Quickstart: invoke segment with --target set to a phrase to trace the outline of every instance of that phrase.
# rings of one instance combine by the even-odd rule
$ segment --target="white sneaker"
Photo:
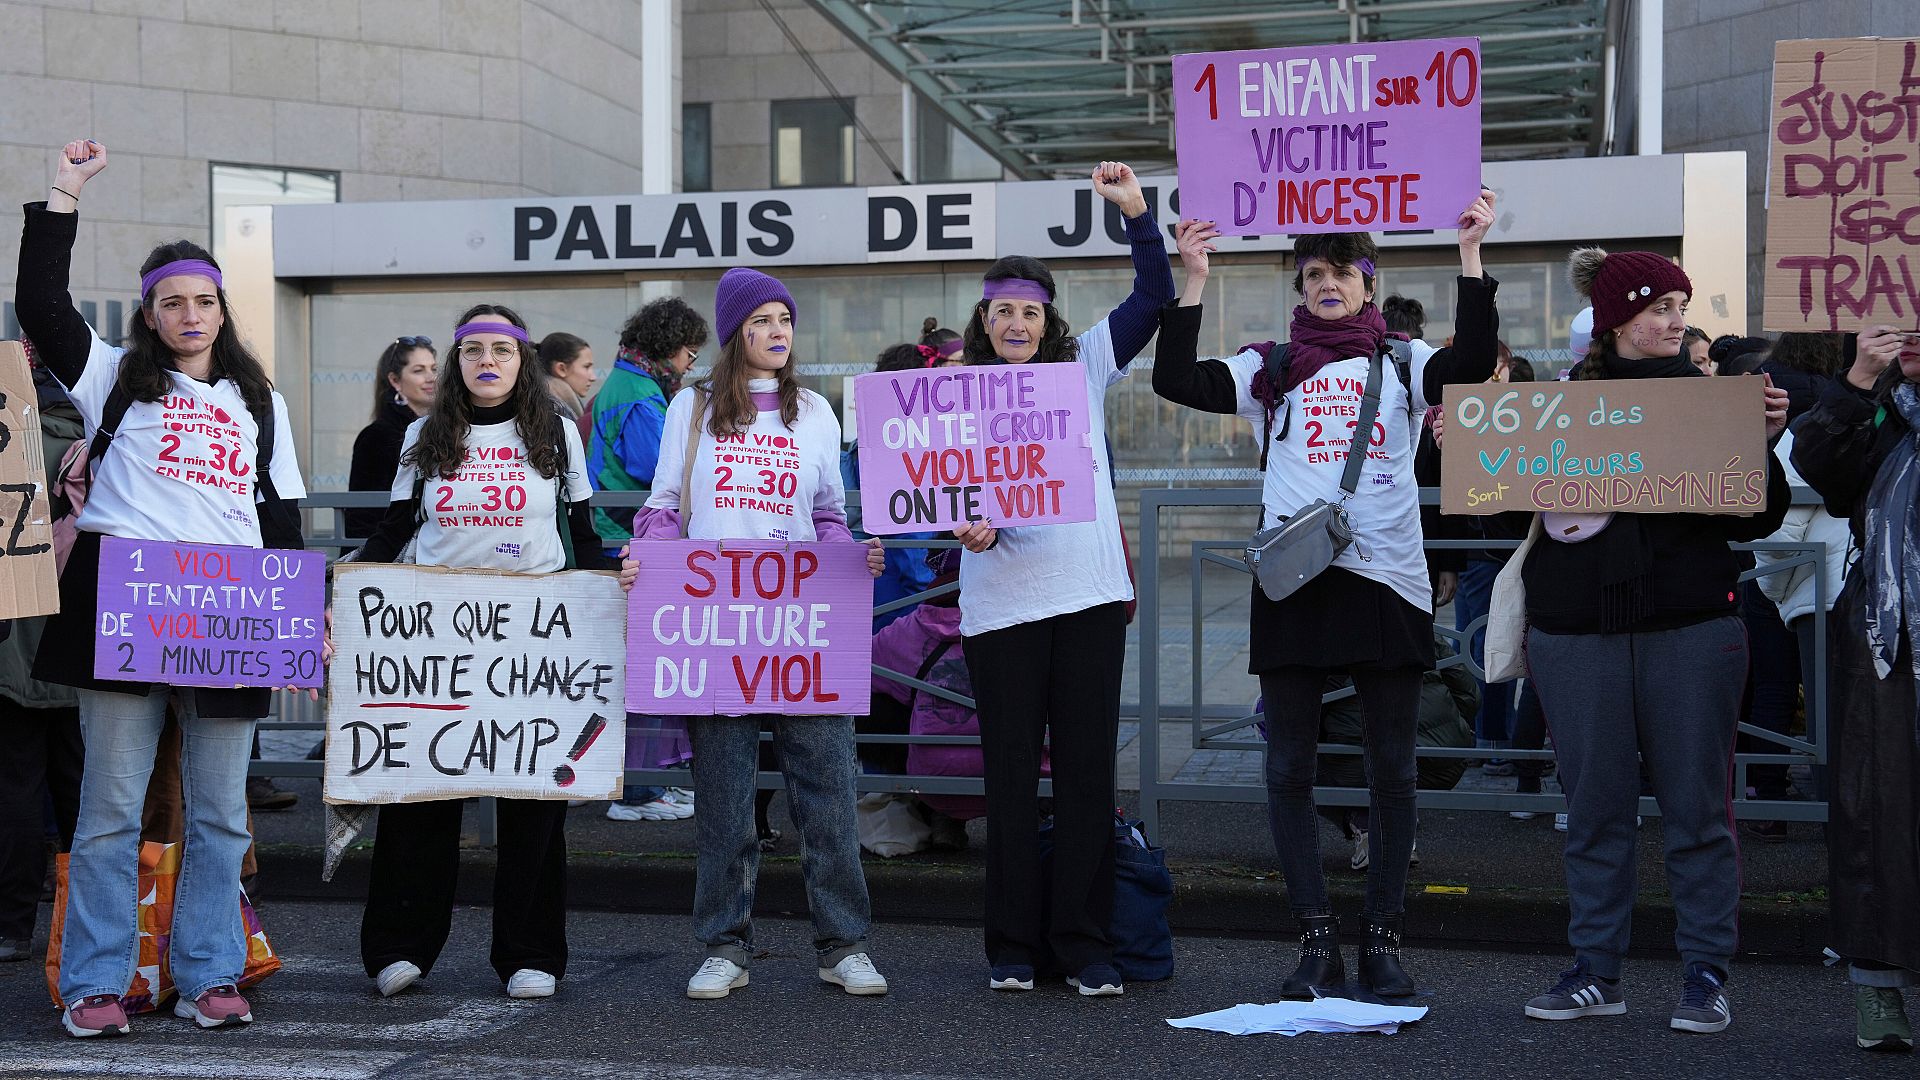
[[[1369,843],[1369,834],[1362,830],[1353,836],[1350,860],[1350,868],[1356,871],[1364,870],[1368,868],[1370,860]]]
[[[405,990],[414,984],[422,975],[421,969],[410,961],[396,961],[383,968],[376,977],[376,986],[382,997],[391,997]]]
[[[722,957],[708,957],[688,982],[686,991],[687,997],[695,999],[715,999],[727,997],[732,990],[745,987],[749,984],[749,975],[746,969]]]
[[[668,787],[664,797],[670,801],[691,807],[695,805],[695,792],[691,790],[677,787]]]
[[[1508,812],[1508,817],[1513,820],[1520,821],[1530,821],[1535,819],[1540,816],[1539,812],[1520,810]]]
[[[1420,856],[1418,851],[1417,838],[1414,841],[1410,850],[1409,863],[1409,867],[1416,867],[1420,866]]]
[[[1554,829],[1559,832],[1564,833],[1568,831],[1568,815],[1563,812],[1554,814]]]
[[[509,998],[520,999],[548,998],[554,995],[557,981],[554,975],[533,969],[519,969],[509,978],[506,989]]]
[[[658,821],[683,820],[693,816],[694,808],[690,802],[682,804],[663,797],[644,804],[633,805],[616,802],[610,805],[606,816],[613,821]]]
[[[888,985],[884,977],[879,973],[867,953],[856,953],[844,958],[832,968],[818,968],[818,976],[825,982],[843,987],[849,995],[882,995],[888,992]]]

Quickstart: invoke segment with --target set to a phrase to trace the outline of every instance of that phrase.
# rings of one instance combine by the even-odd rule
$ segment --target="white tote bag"
[[[1491,684],[1511,681],[1526,676],[1525,641],[1527,628],[1525,588],[1523,570],[1528,554],[1544,534],[1541,516],[1536,513],[1528,535],[1497,576],[1491,594],[1488,621],[1485,629],[1484,650],[1485,682]]]

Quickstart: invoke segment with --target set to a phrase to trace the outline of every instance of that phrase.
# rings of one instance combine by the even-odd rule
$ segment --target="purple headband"
[[[1028,300],[1046,304],[1051,303],[1052,298],[1043,285],[1033,280],[1020,278],[986,279],[983,284],[983,300],[1008,299]]]
[[[159,282],[171,276],[184,275],[195,275],[210,278],[219,290],[223,287],[223,278],[218,268],[203,260],[187,259],[167,263],[143,275],[141,279],[141,299],[145,301]]]
[[[936,354],[943,359],[950,359],[960,356],[964,350],[964,339],[956,338],[936,347]]]
[[[476,322],[469,322],[458,326],[454,332],[454,341],[456,345],[467,336],[483,333],[499,334],[513,338],[521,342],[531,344],[531,340],[526,331],[510,323]]]

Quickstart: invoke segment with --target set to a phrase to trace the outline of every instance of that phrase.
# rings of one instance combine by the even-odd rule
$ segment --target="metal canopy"
[[[1154,172],[1172,169],[1170,59],[1176,53],[1455,36],[1479,36],[1483,55],[1483,145],[1487,159],[1582,156],[1602,152],[1620,0],[1197,0],[808,0],[1020,177],[1036,178],[1082,171],[1091,160],[1120,155]]]

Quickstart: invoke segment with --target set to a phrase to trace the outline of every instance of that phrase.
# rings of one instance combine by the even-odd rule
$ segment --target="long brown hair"
[[[695,382],[695,389],[709,398],[707,426],[709,432],[716,438],[738,434],[751,427],[758,415],[748,384],[750,377],[746,362],[745,335],[737,331],[723,345],[708,377]],[[800,390],[791,344],[787,361],[777,375],[781,420],[790,430],[797,421],[800,403]]]
[[[118,383],[134,401],[155,402],[174,390],[170,373],[178,370],[177,359],[156,330],[147,325],[145,316],[153,311],[153,298],[148,294],[129,318],[126,350],[118,371]],[[271,416],[272,384],[258,358],[242,343],[224,287],[215,289],[222,316],[222,326],[211,347],[211,379],[233,379],[252,414]],[[171,262],[197,259],[217,266],[211,254],[191,241],[179,240],[155,247],[141,266],[142,276]]]
[[[452,478],[466,456],[465,440],[471,428],[474,408],[471,395],[461,375],[457,353],[460,343],[456,340],[448,348],[441,366],[435,399],[422,427],[419,439],[402,460],[415,466],[422,476]],[[547,390],[536,349],[526,341],[517,342],[521,365],[507,403],[512,407],[516,431],[527,448],[530,463],[543,478],[554,478],[565,470],[560,413]],[[514,311],[502,305],[478,304],[467,310],[455,323],[456,327],[483,315],[499,316],[524,331],[527,325]]]

